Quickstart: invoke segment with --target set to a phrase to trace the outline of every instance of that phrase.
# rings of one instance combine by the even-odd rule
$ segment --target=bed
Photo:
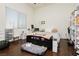
[[[52,48],[52,35],[48,33],[35,32],[27,35],[27,40],[25,41],[30,42],[32,43],[40,46],[43,46],[48,47],[46,48],[51,50]]]
[[[29,33],[29,34],[27,34],[27,38],[26,38],[26,41],[27,43],[31,43],[32,45],[34,45],[34,46],[39,46],[39,49],[42,49],[40,54],[42,54],[42,50],[43,50],[43,53],[45,53],[46,52],[46,50],[51,50],[53,52],[55,51],[51,49],[55,49],[57,52],[58,48],[59,48],[60,36],[59,36],[59,33],[56,32],[56,33],[49,33],[48,31],[46,34],[45,32],[33,32],[33,33]],[[27,48],[24,47],[24,48],[22,46],[23,50],[28,51]],[[36,54],[36,52],[32,52],[33,50],[30,51],[29,52]],[[57,42],[57,44],[54,44],[54,42]],[[38,49],[35,48],[36,51],[38,51]],[[34,49],[32,46],[31,49]],[[42,49],[42,47],[45,47]],[[56,50],[55,48],[57,48]],[[56,46],[56,45],[58,45]],[[47,49],[45,50],[45,49]],[[25,45],[25,44],[24,44]],[[54,46],[55,45],[55,46]]]
[[[25,43],[21,45],[21,49],[22,51],[26,51],[36,55],[44,55],[47,50],[48,49],[52,51],[52,40],[51,36],[44,33],[40,33],[34,32],[35,33],[30,33],[28,34],[26,39],[26,43]]]

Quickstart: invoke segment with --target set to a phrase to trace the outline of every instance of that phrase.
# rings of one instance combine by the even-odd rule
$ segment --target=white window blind
[[[6,8],[6,27],[7,29],[20,28],[25,28],[26,26],[26,19],[25,15],[17,11],[10,8]]]
[[[26,18],[24,14],[19,13],[18,25],[18,28],[26,28]]]

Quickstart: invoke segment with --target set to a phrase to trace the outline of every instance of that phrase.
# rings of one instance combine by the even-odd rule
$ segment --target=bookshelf
[[[74,36],[73,37],[74,41],[73,39],[74,45],[74,47],[76,55],[79,55],[79,8],[75,8],[77,9],[73,11],[72,16],[73,14],[72,24],[70,24],[74,26],[74,35],[73,33]]]

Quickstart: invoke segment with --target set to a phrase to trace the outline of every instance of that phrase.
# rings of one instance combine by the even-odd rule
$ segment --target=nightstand
[[[53,40],[52,47],[52,52],[56,52],[57,54],[58,50],[58,44],[60,41],[60,37],[58,32],[54,32],[56,33],[53,33],[53,38],[52,42]]]

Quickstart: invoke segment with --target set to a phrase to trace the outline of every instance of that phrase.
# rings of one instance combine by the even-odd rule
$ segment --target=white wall
[[[0,41],[5,39],[5,31],[4,33],[5,29],[5,16],[4,18],[5,14],[5,9],[3,4],[0,4]]]
[[[59,31],[61,35],[61,38],[68,38],[67,29],[67,28],[69,25],[69,20],[70,14],[75,8],[75,4],[53,4],[43,7],[37,8],[35,14],[35,22],[34,23],[36,27],[40,27],[41,29],[41,27],[45,28],[45,29],[50,31],[54,28],[57,28]],[[44,26],[40,25],[40,21],[43,20],[47,21],[46,22],[46,25]]]

